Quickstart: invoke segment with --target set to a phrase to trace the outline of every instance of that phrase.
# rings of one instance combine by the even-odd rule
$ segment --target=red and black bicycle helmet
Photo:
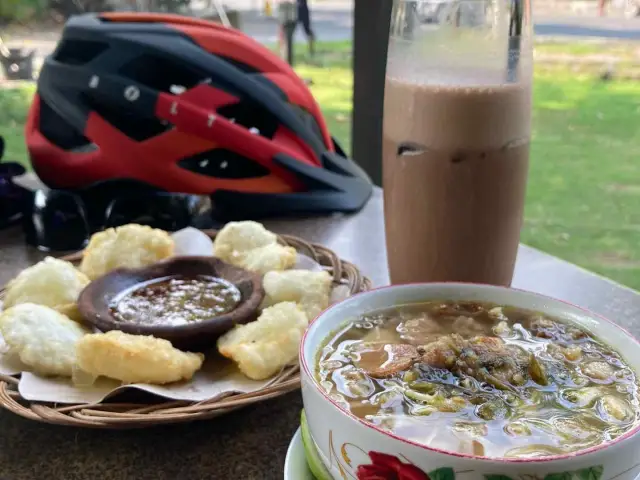
[[[39,77],[37,92],[27,121],[26,138],[33,168],[44,183],[55,189],[76,189],[107,181],[134,180],[169,192],[212,195],[214,204],[244,217],[299,212],[357,211],[367,202],[372,190],[370,179],[343,151],[330,135],[319,108],[308,88],[289,66],[269,50],[241,32],[211,22],[174,15],[124,13],[86,14],[69,19],[55,52],[45,60]]]

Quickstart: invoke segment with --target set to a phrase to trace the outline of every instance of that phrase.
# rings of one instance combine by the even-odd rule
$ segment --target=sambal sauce
[[[183,325],[203,321],[229,312],[236,308],[241,300],[241,293],[235,285],[221,278],[201,275],[191,276],[178,275],[156,279],[136,285],[117,296],[111,306],[111,312],[116,319],[122,322],[127,322],[154,325]]]

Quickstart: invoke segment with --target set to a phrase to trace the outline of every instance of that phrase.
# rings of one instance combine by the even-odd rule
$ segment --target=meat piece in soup
[[[355,365],[370,376],[374,378],[385,378],[407,369],[419,358],[418,350],[413,346],[405,344],[368,344],[364,343],[358,353],[359,359],[354,361]]]
[[[354,414],[396,434],[427,445],[452,451],[495,457],[532,458],[578,451],[614,439],[635,426],[639,420],[638,380],[635,373],[618,354],[578,326],[523,309],[485,303],[444,301],[397,307],[368,314],[348,324],[329,338],[318,359],[318,377],[324,389]]]

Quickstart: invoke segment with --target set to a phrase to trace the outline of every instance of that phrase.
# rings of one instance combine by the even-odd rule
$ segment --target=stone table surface
[[[296,429],[302,404],[299,392],[294,393],[211,420],[187,424],[126,431],[91,430],[42,424],[27,420],[5,411],[0,411],[0,477],[9,480],[74,480],[78,479],[97,480],[151,479],[156,480],[236,479],[251,480],[282,479],[284,458],[288,444]],[[640,294],[573,265],[523,245],[519,252],[514,286],[550,295],[586,307],[615,321],[635,334],[640,335]],[[379,286],[388,283],[382,209],[382,192],[378,190],[362,212],[354,216],[335,215],[314,219],[269,221],[265,224],[275,232],[293,234],[314,242],[321,243],[336,251],[341,257],[354,263]],[[20,229],[0,230],[0,284],[4,284],[20,270],[42,258],[43,254],[25,246]]]

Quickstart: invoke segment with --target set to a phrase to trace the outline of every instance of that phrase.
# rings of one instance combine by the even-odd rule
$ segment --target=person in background
[[[265,0],[264,5],[264,15],[268,17],[272,17],[273,15],[272,1],[270,0]]]
[[[310,55],[313,56],[315,52],[315,35],[313,31],[311,26],[310,11],[307,0],[297,0],[298,22],[302,24],[308,42]]]
[[[598,14],[600,17],[604,17],[606,14],[606,6],[607,0],[598,0]]]
[[[310,56],[314,56],[315,50],[315,34],[311,26],[310,10],[307,0],[295,0],[296,2],[297,13],[296,20],[296,28],[298,24],[302,24],[308,43]],[[286,40],[284,31],[281,27],[278,41],[279,43],[279,51],[284,53]]]

